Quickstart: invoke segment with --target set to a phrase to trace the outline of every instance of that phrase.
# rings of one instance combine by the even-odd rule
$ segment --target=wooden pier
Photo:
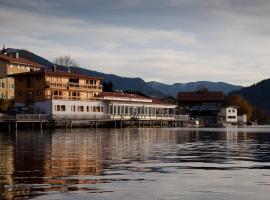
[[[137,128],[146,127],[177,127],[184,126],[189,120],[189,115],[168,115],[150,116],[138,115],[134,116],[116,115],[57,115],[35,114],[18,114],[16,115],[2,115],[0,118],[1,129],[2,128],[8,129],[9,131],[13,130],[17,130],[19,126],[19,128],[28,127],[39,128],[41,129],[49,127],[54,128],[60,127],[64,128],[83,127],[89,127],[93,128],[104,127],[114,128],[133,127],[139,127]]]

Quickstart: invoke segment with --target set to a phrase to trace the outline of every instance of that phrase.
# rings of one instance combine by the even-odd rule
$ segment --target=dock
[[[13,130],[17,130],[18,128],[27,127],[39,128],[41,129],[50,127],[51,128],[62,128],[85,127],[95,128],[102,127],[114,128],[133,127],[177,127],[184,126],[190,119],[188,115],[162,115],[156,116],[136,115],[132,116],[122,115],[58,115],[36,114],[18,114],[14,115],[4,115],[0,116],[0,123],[2,128],[4,127],[10,131]]]

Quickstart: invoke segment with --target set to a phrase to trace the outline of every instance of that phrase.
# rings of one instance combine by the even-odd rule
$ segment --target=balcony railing
[[[56,83],[47,81],[46,83],[46,87],[55,88],[73,89],[91,89],[100,90],[98,89],[102,90],[102,85],[98,85],[84,84],[74,83],[70,82],[66,84],[60,83]]]
[[[65,97],[67,96],[53,95],[46,95],[45,98],[47,100],[54,100],[52,99],[59,100],[82,100],[86,101],[88,100],[92,100],[92,98],[84,98],[76,96],[69,96]]]

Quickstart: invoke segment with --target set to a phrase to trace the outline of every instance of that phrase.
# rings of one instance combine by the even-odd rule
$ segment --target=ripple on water
[[[265,200],[270,194],[269,188],[270,150],[270,129],[263,129],[264,133],[257,133],[253,130],[237,129],[203,129],[192,130],[184,129],[125,129],[121,130],[113,129],[100,130],[77,129],[67,132],[60,130],[39,132],[35,131],[20,131],[16,134],[0,133],[0,199],[33,198],[53,199],[57,193],[57,199],[122,199],[126,197],[130,199],[202,199],[213,200],[226,198],[231,199],[244,199],[249,200],[260,199]]]

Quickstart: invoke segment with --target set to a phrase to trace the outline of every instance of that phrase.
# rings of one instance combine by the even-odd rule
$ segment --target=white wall
[[[101,101],[74,101],[56,100],[52,100],[52,107],[51,105],[52,110],[52,114],[63,114],[67,115],[82,114],[88,114],[101,115],[105,113],[107,108],[106,104]],[[89,106],[89,108],[92,108],[94,106],[98,106],[103,107],[103,112],[91,112],[91,109],[88,113],[86,107]],[[53,107],[58,105],[65,105],[65,111],[56,111]],[[78,106],[82,106],[84,107],[83,111],[78,111]],[[71,110],[72,106],[75,106],[76,110],[75,112]]]
[[[226,110],[226,122],[233,123],[237,123],[237,108],[233,107],[229,106],[231,107],[227,107]]]

